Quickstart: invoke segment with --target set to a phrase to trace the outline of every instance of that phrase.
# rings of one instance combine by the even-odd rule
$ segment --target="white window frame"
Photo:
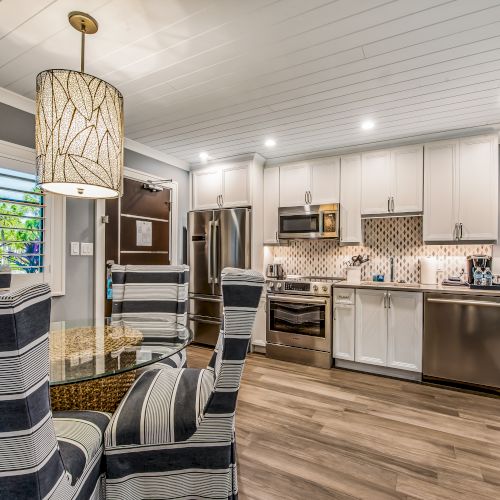
[[[52,296],[60,296],[65,295],[65,262],[66,230],[66,200],[64,196],[44,193],[45,209],[44,264],[44,273],[12,273],[11,289],[15,289],[37,283],[48,283],[52,292]],[[0,140],[0,167],[31,174],[35,174],[35,159],[36,155],[34,149]]]
[[[105,232],[106,226],[102,218],[106,215],[105,210],[105,200],[96,200],[95,209],[95,221],[94,280],[94,316],[97,324],[102,324],[104,321],[104,305],[105,297],[104,288],[106,268],[105,263]],[[178,264],[178,251],[179,219],[178,215],[179,211],[178,200],[178,184],[175,180],[170,182],[161,182],[163,187],[171,190],[171,214],[169,227],[170,231],[169,244],[169,249],[170,261],[172,265]],[[161,177],[131,168],[124,167],[124,177],[134,180],[143,182],[163,180]]]

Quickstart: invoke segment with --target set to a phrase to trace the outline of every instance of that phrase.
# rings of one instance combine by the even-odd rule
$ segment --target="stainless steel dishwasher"
[[[424,313],[423,379],[436,379],[496,389],[500,389],[500,296],[438,293],[427,293],[425,296]]]

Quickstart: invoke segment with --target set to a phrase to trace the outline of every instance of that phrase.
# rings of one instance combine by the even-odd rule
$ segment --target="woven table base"
[[[108,412],[113,413],[136,378],[136,370],[109,376],[103,378],[64,385],[54,386],[50,388],[52,411],[74,410],[91,410]]]

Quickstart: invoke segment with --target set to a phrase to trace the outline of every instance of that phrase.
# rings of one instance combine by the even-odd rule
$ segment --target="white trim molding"
[[[157,160],[187,171],[190,170],[189,162],[168,154],[162,152],[131,139],[125,138],[124,148],[129,150]],[[35,101],[31,99],[11,91],[0,86],[0,102],[10,106],[35,115]]]
[[[21,110],[29,113],[34,114],[35,112],[35,102],[31,99],[11,91],[0,86],[0,102],[7,105]]]
[[[46,193],[45,197],[46,209],[46,238],[44,242],[46,257],[45,255],[44,273],[22,274],[13,274],[13,288],[17,288],[41,281],[48,283],[54,296],[60,296],[65,294],[65,280],[66,230],[66,197]],[[35,174],[35,149],[0,140],[0,167],[8,168],[28,173]]]
[[[95,285],[94,304],[94,315],[96,324],[102,324],[104,320],[104,303],[105,299],[104,288],[106,277],[105,248],[105,236],[106,224],[102,221],[102,217],[105,216],[105,200],[96,200],[95,211],[94,268],[94,281]],[[170,231],[169,240],[170,263],[174,265],[178,264],[179,260],[178,250],[179,220],[179,209],[178,184],[175,180],[170,182],[162,182],[161,185],[166,188],[171,190],[171,214],[169,227]],[[145,172],[125,167],[124,172],[124,177],[143,182],[163,180],[162,178]]]

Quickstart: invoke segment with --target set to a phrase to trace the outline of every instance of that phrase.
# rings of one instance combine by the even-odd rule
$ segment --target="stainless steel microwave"
[[[306,239],[329,238],[339,238],[339,204],[326,204],[324,205],[309,205],[286,208],[279,208],[279,239]]]

